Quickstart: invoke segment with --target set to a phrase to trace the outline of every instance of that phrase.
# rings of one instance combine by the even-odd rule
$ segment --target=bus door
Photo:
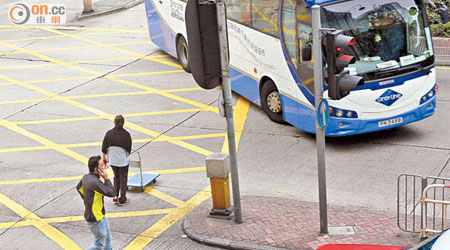
[[[303,62],[301,59],[301,47],[312,40],[312,29],[310,13],[303,0],[284,0],[282,8],[282,31],[284,40],[284,44],[291,64],[294,68],[297,76],[297,84],[303,84],[314,95],[314,79],[313,62]]]
[[[145,2],[148,14],[149,33],[152,41],[163,50],[173,56],[176,56],[174,41],[174,33],[168,21],[170,20],[170,1],[174,0],[149,0]]]

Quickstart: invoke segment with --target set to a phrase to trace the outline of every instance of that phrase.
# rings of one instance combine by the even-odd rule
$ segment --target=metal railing
[[[450,203],[450,179],[439,177],[424,177],[419,175],[407,174],[403,174],[398,177],[397,190],[397,223],[399,228],[404,231],[409,232],[425,234],[430,233],[437,233],[447,229],[447,222],[448,216],[447,211],[447,207]]]
[[[444,189],[450,188],[450,185],[438,184],[431,184],[433,185],[428,185],[423,191],[422,197],[419,201],[420,203],[424,205],[424,206],[426,210],[428,204],[432,204],[434,208],[437,204],[442,206],[441,212],[442,210],[441,221],[442,229],[439,231],[431,229],[428,229],[427,217],[422,217],[423,222],[422,224],[424,225],[421,230],[422,235],[423,234],[432,233],[438,233],[442,231],[443,229],[447,229],[447,222],[448,214],[447,209],[449,204],[450,206],[450,201],[445,201],[443,196],[441,200],[437,199],[432,199],[428,198],[428,191],[431,189],[435,190],[434,194],[436,193],[436,189],[442,189],[441,193],[444,194]],[[433,220],[433,225],[436,225],[435,220]]]

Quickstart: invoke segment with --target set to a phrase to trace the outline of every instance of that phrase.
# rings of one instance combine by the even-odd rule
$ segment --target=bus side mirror
[[[444,24],[448,23],[450,21],[449,10],[447,6],[443,4],[442,4],[438,11],[439,14],[443,23]]]
[[[312,47],[311,43],[307,42],[309,43],[304,44],[302,47],[302,61],[311,61],[312,59]]]

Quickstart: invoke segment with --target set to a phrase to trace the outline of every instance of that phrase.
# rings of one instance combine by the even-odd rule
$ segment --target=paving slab
[[[209,211],[212,206],[207,201],[196,209],[184,220],[183,229],[189,237],[204,244],[225,248],[240,249],[286,249],[313,250],[322,245],[329,244],[374,244],[410,246],[419,242],[418,236],[400,231],[397,227],[396,217],[391,214],[385,214],[358,209],[357,207],[348,207],[328,206],[328,218],[329,226],[352,226],[356,233],[351,235],[319,235],[319,209],[317,203],[305,202],[287,199],[257,196],[244,196],[241,202],[244,221],[242,224],[237,224],[232,220],[219,219],[208,217]]]

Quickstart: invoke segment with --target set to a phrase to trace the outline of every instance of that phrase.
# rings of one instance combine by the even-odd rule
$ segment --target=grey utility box
[[[206,169],[207,177],[217,178],[221,178],[225,179],[229,177],[228,176],[230,172],[230,163],[229,156],[228,154],[220,153],[213,153],[206,157]]]

